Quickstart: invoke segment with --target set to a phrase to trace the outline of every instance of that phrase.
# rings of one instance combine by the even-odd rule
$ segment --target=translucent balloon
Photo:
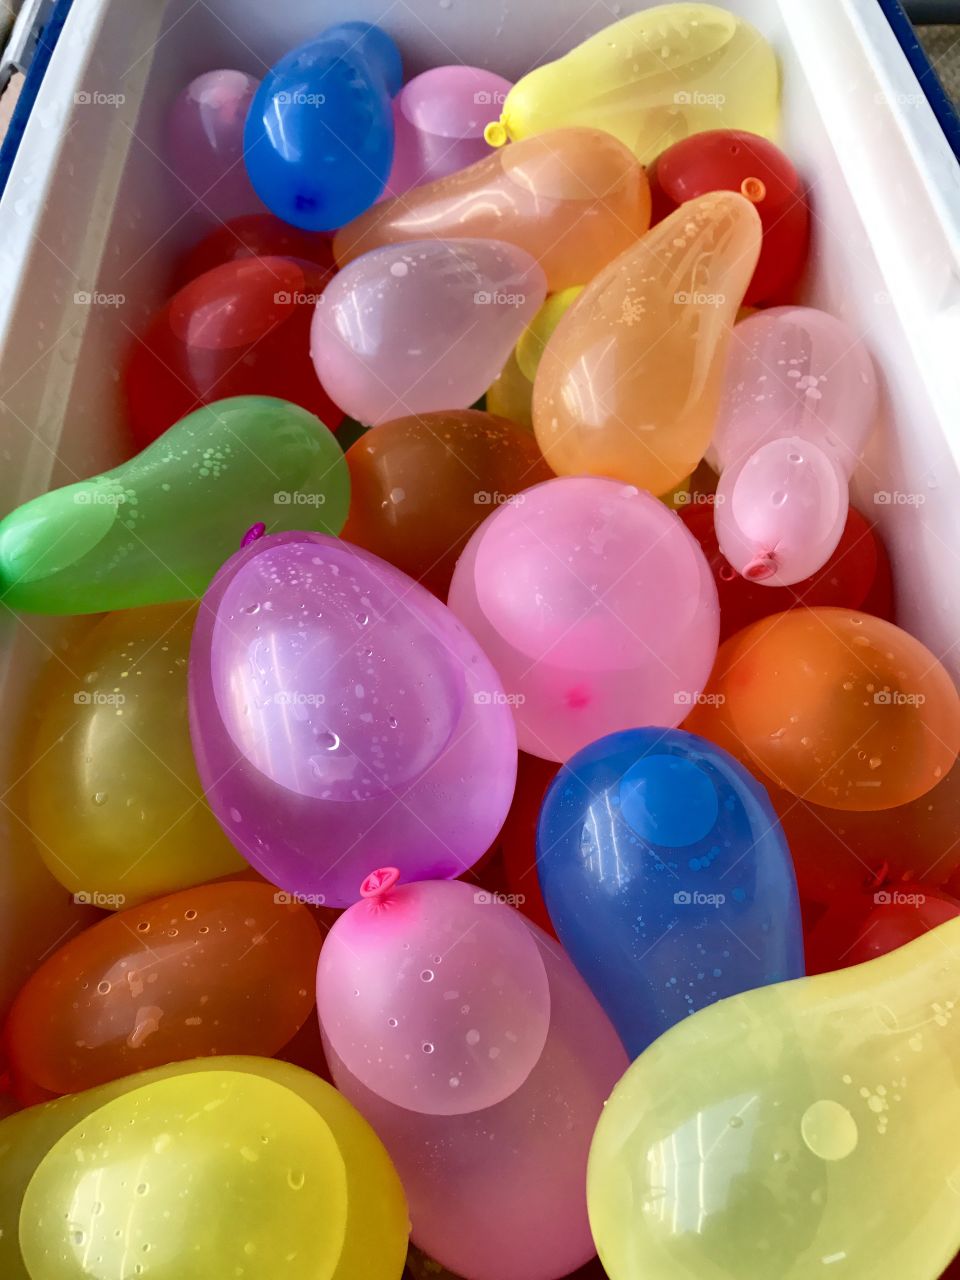
[[[551,480],[524,492],[492,514],[473,535],[456,566],[448,604],[473,633],[503,679],[514,712],[521,749],[547,759],[564,760],[600,735],[639,724],[676,725],[707,678],[716,654],[719,618],[715,587],[699,547],[678,518],[653,497],[612,480],[588,477]]]
[[[677,3],[652,7],[619,20],[575,47],[570,53],[527,74],[510,90],[499,122],[486,129],[487,140],[495,145],[566,125],[583,125],[607,130],[629,147],[646,164],[669,146],[692,134],[719,127],[745,129],[767,136],[776,132],[779,120],[779,70],[775,52],[757,30],[726,10],[709,4]]]
[[[533,427],[532,410],[533,385],[521,371],[517,362],[515,351],[511,350],[502,369],[486,391],[485,401],[487,410],[492,414],[504,417],[531,431]]]
[[[517,247],[492,240],[423,241],[383,247],[368,253],[342,270],[322,294],[313,319],[311,351],[316,371],[326,391],[346,413],[364,423],[377,424],[411,414],[471,406],[479,399],[507,358],[521,332],[542,304],[547,290],[542,270],[530,255]]]
[[[314,307],[330,274],[307,263],[298,263],[282,257],[247,257],[220,265],[190,282],[156,313],[142,335],[134,341],[124,372],[127,417],[137,449],[144,448],[179,420],[203,405],[235,395],[276,396],[304,407],[333,431],[343,416],[322,389],[309,356],[309,337]]]
[[[282,1047],[305,1021],[313,1006],[313,976],[322,938],[307,908],[259,882],[225,881],[189,889],[119,912],[68,940],[34,972],[14,1002],[4,1033],[12,1071],[55,1093],[72,1092],[163,1063],[226,1052],[258,1052],[268,1056]]]
[[[812,803],[843,810],[882,810],[908,803],[929,791],[951,770],[960,748],[960,701],[949,673],[922,643],[893,624],[847,609],[817,608],[780,613],[743,630],[722,646],[704,697],[697,701],[685,727],[714,741],[788,791]]]
[[[501,1103],[523,1084],[542,1056],[550,1021],[550,993],[545,967],[535,940],[519,913],[456,881],[423,881],[400,886],[395,868],[375,872],[363,883],[364,898],[339,917],[325,942],[317,975],[317,1008],[323,1030],[341,1063],[367,1088],[400,1107],[432,1115],[462,1115]]]
[[[955,920],[867,966],[746,992],[699,1012],[672,1029],[631,1066],[604,1109],[591,1150],[587,1186],[591,1226],[610,1280],[704,1276],[796,1280],[825,1273],[834,1262],[851,1276],[906,1276],[935,1280],[959,1246],[956,1134],[960,1128],[960,1093],[956,1081],[960,1025],[953,1009],[960,998],[960,921]]]
[[[549,296],[517,343],[516,352],[517,363],[522,374],[532,383],[535,377],[547,343],[566,312],[583,290],[583,286],[573,286]]]
[[[120,1098],[135,1104],[134,1127],[145,1140],[149,1175],[131,1180],[110,1201],[83,1199],[86,1214],[66,1223],[66,1230],[94,1231],[114,1248],[128,1229],[142,1230],[142,1214],[157,1213],[163,1218],[165,1269],[154,1272],[165,1280],[180,1280],[199,1239],[209,1247],[216,1235],[183,1223],[183,1179],[161,1198],[156,1194],[182,1159],[182,1144],[169,1142],[173,1095],[154,1093],[156,1085],[179,1081],[197,1102],[198,1119],[220,1109],[227,1094],[222,1087],[224,1073],[271,1086],[266,1092],[242,1093],[248,1114],[224,1139],[229,1145],[253,1123],[294,1111],[301,1131],[316,1133],[314,1120],[281,1095],[288,1093],[302,1100],[331,1133],[337,1149],[327,1160],[322,1140],[312,1146],[316,1167],[292,1165],[253,1194],[236,1229],[264,1230],[274,1223],[270,1199],[296,1189],[298,1171],[304,1174],[303,1189],[325,1184],[345,1189],[345,1214],[331,1224],[327,1208],[312,1220],[314,1233],[321,1222],[330,1223],[331,1235],[339,1239],[339,1254],[331,1268],[309,1273],[321,1280],[399,1280],[406,1250],[409,1218],[402,1188],[386,1151],[364,1119],[330,1084],[290,1064],[258,1057],[223,1056],[160,1067],[17,1113],[0,1124],[0,1262],[5,1280],[30,1280],[18,1247],[18,1223],[25,1190],[49,1150],[59,1148],[57,1166],[63,1172],[61,1140],[72,1131],[75,1152],[93,1161],[100,1145],[82,1136],[86,1119],[96,1113],[98,1130],[104,1118],[100,1109]],[[225,1160],[224,1149],[207,1132],[191,1169],[189,1207],[217,1221],[224,1210],[223,1164],[208,1181],[203,1176],[206,1159]],[[262,1143],[257,1132],[244,1157],[250,1171],[270,1172],[277,1144]],[[260,1274],[273,1275],[272,1260],[289,1248],[290,1240],[276,1232],[271,1248],[244,1257],[241,1265],[249,1271],[257,1257],[271,1259]],[[219,1244],[215,1254],[204,1253],[204,1280],[223,1274]],[[36,1221],[24,1217],[25,1245],[37,1242]],[[52,1166],[44,1164],[44,1198],[52,1188],[47,1181]],[[122,1169],[104,1166],[101,1176],[116,1177]],[[40,1199],[36,1184],[31,1193],[32,1206]],[[310,1249],[311,1258],[323,1249],[325,1241]],[[247,1159],[255,1150],[267,1164]],[[54,1280],[74,1273],[53,1271]],[[233,1245],[222,1241],[229,1257]],[[40,1265],[33,1249],[31,1264]],[[45,1199],[39,1211],[50,1211]]]
[[[325,234],[305,231],[283,222],[272,214],[262,213],[235,218],[211,231],[178,259],[174,273],[174,287],[179,289],[214,268],[243,259],[276,256],[297,259],[302,263],[313,264],[329,275],[335,270],[331,238]]]
[[[552,477],[531,433],[507,420],[474,410],[452,410],[393,420],[366,434],[349,449],[346,456],[351,478],[352,506],[342,537],[388,560],[445,600],[455,563],[471,533],[494,508],[508,502],[521,489]]]
[[[30,826],[38,851],[54,875],[81,900],[103,907],[122,907],[244,868],[242,859],[223,834],[204,799],[192,753],[187,722],[187,663],[196,607],[175,604],[110,614],[70,643],[45,672],[36,696],[38,726],[25,756]]]
[[[842,322],[824,312],[804,307],[771,308],[748,318],[734,328],[724,390],[709,458],[719,472],[755,451],[759,445],[778,438],[795,437],[806,440],[833,454],[847,476],[854,471],[873,427],[878,409],[878,385],[874,364],[861,337]]]
[[[601,271],[567,312],[549,342],[539,366],[534,391],[533,417],[537,438],[548,462],[558,474],[603,474],[634,484],[658,495],[670,491],[695,470],[707,448],[715,425],[731,328],[760,253],[761,225],[753,205],[736,193],[714,193],[687,204]]]
[[[890,953],[960,915],[960,901],[945,892],[926,885],[900,882],[882,888],[862,887],[856,899],[838,904],[810,922],[806,931],[808,947],[808,973],[822,973],[860,964]]]
[[[606,737],[577,753],[563,766],[547,792],[540,815],[537,842],[537,864],[545,901],[561,942],[612,1021],[632,1059],[664,1032],[699,1008],[751,988],[804,975],[801,923],[795,878],[786,841],[763,787],[735,760],[706,741],[679,730],[635,729]]]
[[[726,129],[699,133],[675,144],[658,157],[651,179],[654,202],[654,221],[660,221],[681,204],[715,190],[741,191],[756,207],[763,227],[763,243],[757,267],[743,301],[750,306],[783,298],[797,284],[805,266],[810,244],[810,212],[802,182],[789,158],[771,142],[750,132]]]
[[[835,457],[810,442],[794,437],[770,440],[741,461],[728,466],[720,478],[715,509],[716,528],[720,549],[733,568],[751,582],[780,587],[801,583],[826,565],[840,541],[849,511],[849,482]]]
[[[185,187],[195,206],[218,222],[263,209],[243,165],[243,135],[246,116],[260,83],[256,78],[238,70],[214,70],[198,76],[185,87],[174,101],[168,117],[166,141],[171,183],[174,188]]]
[[[208,590],[194,635],[190,664],[191,730],[199,772],[212,808],[232,841],[258,870],[284,888],[343,907],[358,899],[361,879],[387,856],[407,879],[456,877],[488,849],[509,807],[515,779],[517,739],[500,680],[474,640],[442,603],[400,571],[364,551],[332,538],[302,532],[256,541],[229,560]]]
[[[335,235],[334,252],[341,266],[384,244],[467,237],[502,240],[523,249],[540,263],[552,292],[585,283],[647,231],[650,219],[649,185],[644,171],[626,146],[597,129],[563,129],[532,138],[492,154],[461,171],[418,188],[395,200],[379,203]]]
[[[465,65],[449,65],[430,69],[408,81],[393,100],[395,147],[393,165],[387,184],[386,195],[399,196],[422,183],[439,179],[475,163],[489,154],[489,147],[483,136],[486,125],[497,118],[511,86],[510,82],[488,70]]]
[[[314,528],[336,533],[342,528],[349,500],[349,475],[335,438],[312,414],[293,404],[272,398],[247,396],[218,402],[190,414],[132,460],[96,477],[50,491],[22,505],[0,521],[0,597],[9,607],[35,613],[69,614],[90,613],[199,596],[257,516],[269,521],[271,529]]]
[[[587,1152],[603,1103],[628,1061],[612,1027],[560,947],[532,925],[527,925],[538,943],[549,982],[550,1026],[543,1052],[526,1081],[506,1101],[462,1115],[430,1115],[396,1106],[369,1090],[348,1071],[327,1040],[327,1052],[337,1087],[372,1124],[394,1161],[408,1197],[413,1241],[442,1265],[472,1280],[556,1280],[586,1262],[596,1252],[587,1224],[584,1185]]]
[[[251,105],[244,133],[244,159],[253,186],[268,208],[284,221],[308,230],[333,230],[364,211],[383,191],[393,162],[394,134],[391,98],[402,86],[402,69],[399,51],[391,38],[378,27],[362,22],[346,22],[323,30],[317,37],[288,53],[267,72]]]

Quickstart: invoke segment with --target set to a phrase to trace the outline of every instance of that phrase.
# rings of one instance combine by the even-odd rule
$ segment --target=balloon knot
[[[502,115],[499,120],[489,122],[484,129],[484,139],[491,146],[497,148],[501,147],[508,141],[508,133]]]
[[[767,192],[766,186],[762,180],[756,177],[746,177],[741,184],[741,192],[751,203],[759,204],[766,198]]]
[[[240,545],[241,549],[246,547],[263,537],[266,532],[266,526],[264,522],[257,522],[249,528],[243,536]]]
[[[367,899],[377,899],[381,898],[400,881],[400,870],[395,867],[384,867],[373,871],[364,879],[360,887],[361,897]]]
[[[759,582],[770,578],[777,572],[778,562],[774,553],[769,552],[755,556],[742,571],[742,576],[749,581]]]

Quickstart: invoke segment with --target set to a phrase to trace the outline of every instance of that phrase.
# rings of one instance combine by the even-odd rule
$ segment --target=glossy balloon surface
[[[730,465],[721,476],[716,496],[715,517],[719,547],[730,565],[749,581],[780,588],[800,583],[823,568],[834,553],[842,535],[849,511],[849,489],[847,477],[835,456],[803,439],[789,437],[771,440],[745,458]]]
[[[577,753],[563,766],[547,792],[539,820],[537,864],[545,901],[561,942],[616,1027],[629,1055],[634,1058],[665,1031],[707,1004],[752,988],[804,975],[800,914],[795,879],[786,840],[763,788],[736,760],[707,742],[681,730],[635,729],[606,737]]]
[[[191,729],[199,773],[214,811],[230,838],[253,865],[281,887],[342,907],[358,899],[361,880],[377,864],[397,865],[405,879],[456,877],[488,849],[510,805],[516,770],[516,733],[499,679],[478,646],[451,611],[403,573],[359,548],[324,536],[299,533],[256,541],[229,560],[208,590],[194,636],[190,665]]]
[[[671,490],[695,470],[708,446],[714,430],[732,324],[760,252],[761,226],[753,205],[736,193],[715,193],[690,202],[613,261],[593,279],[560,322],[541,359],[534,388],[533,418],[537,437],[548,463],[559,474],[607,474],[660,495]]]
[[[488,70],[466,65],[449,65],[431,68],[407,82],[393,100],[395,143],[394,159],[386,190],[387,196],[399,196],[420,184],[442,178],[475,163],[489,154],[489,146],[483,137],[486,125],[497,118],[511,86],[510,82]]]
[[[207,72],[193,79],[174,100],[168,117],[166,134],[168,179],[175,192],[184,187],[198,210],[219,222],[240,215],[258,212],[262,207],[243,165],[243,136],[245,119],[260,82],[245,72],[224,69]]]
[[[37,693],[38,725],[24,760],[27,777],[30,828],[38,851],[52,872],[79,900],[103,907],[123,907],[244,868],[243,860],[224,836],[205,801],[193,758],[187,721],[187,665],[196,607],[174,604],[109,614],[72,642],[45,671]]]
[[[540,263],[552,292],[585,283],[647,231],[650,219],[649,186],[643,168],[627,148],[608,134],[596,129],[563,129],[540,135],[493,153],[468,168],[418,188],[393,201],[381,202],[336,234],[333,247],[340,265],[384,244],[463,237],[500,239],[523,249]]]
[[[234,218],[211,231],[179,258],[174,270],[174,288],[180,289],[208,271],[228,263],[256,257],[281,257],[295,259],[302,264],[310,263],[329,275],[335,270],[331,238],[325,234],[306,231],[283,222],[270,213],[261,213]]]
[[[604,1101],[628,1062],[612,1026],[559,946],[529,924],[537,940],[550,984],[551,1027],[539,1061],[520,1088],[500,1104],[458,1116],[428,1115],[395,1106],[364,1087],[327,1046],[336,1085],[371,1123],[396,1164],[409,1201],[413,1241],[439,1263],[472,1280],[556,1280],[588,1261],[595,1253],[585,1213],[584,1180],[587,1151]]]
[[[379,888],[364,888],[368,895],[339,918],[325,942],[317,975],[317,1006],[322,1028],[342,1064],[366,1087],[395,1105],[430,1115],[462,1115],[502,1103],[522,1085],[541,1058],[550,1024],[550,993],[544,963],[533,935],[518,912],[457,881],[428,881],[397,885],[392,870]]]
[[[43,963],[22,989],[10,1013],[4,1036],[13,1071],[56,1093],[72,1092],[163,1063],[226,1052],[273,1054],[292,1037],[313,1008],[313,975],[320,948],[320,934],[305,906],[284,901],[271,885],[239,881],[225,881],[196,887],[121,911],[70,939]]]
[[[713,465],[721,471],[743,459],[765,443],[778,438],[799,437],[833,454],[847,477],[854,471],[875,423],[878,407],[878,385],[874,364],[862,337],[841,321],[822,311],[805,307],[777,307],[751,316],[734,327],[725,384],[710,454]]]
[[[955,920],[870,965],[748,992],[701,1011],[674,1028],[630,1067],[603,1111],[589,1158],[588,1191],[591,1225],[610,1280],[704,1276],[796,1280],[823,1272],[834,1258],[853,1276],[906,1276],[935,1280],[960,1244],[955,1134],[960,1126],[960,1097],[956,1077],[960,1030],[954,1007],[960,999],[960,921]]]
[[[476,402],[504,364],[521,332],[542,304],[547,290],[542,270],[530,255],[515,246],[487,239],[454,241],[426,240],[378,248],[350,264],[337,275],[321,296],[312,325],[311,352],[317,373],[327,393],[349,415],[366,424],[378,424],[409,414],[468,407]]]
[[[129,425],[137,447],[144,448],[175,423],[200,406],[229,397],[245,395],[276,396],[303,406],[333,431],[343,417],[318,382],[309,354],[309,337],[314,308],[329,275],[323,269],[275,256],[242,258],[218,266],[187,284],[155,315],[142,336],[135,340],[124,374]]]
[[[721,127],[747,129],[766,136],[776,132],[779,116],[779,71],[775,52],[759,32],[738,17],[712,4],[677,3],[655,6],[621,19],[576,46],[571,52],[528,73],[510,90],[499,123],[487,131],[488,140],[498,143],[566,125],[585,125],[604,129],[622,140],[646,164],[676,141],[702,131]]]
[[[0,521],[0,598],[12,608],[41,613],[91,613],[200,596],[225,558],[235,549],[244,533],[258,517],[275,529],[312,527],[335,533],[342,528],[349,499],[349,475],[341,452],[331,433],[308,411],[280,399],[247,396],[221,401],[190,414],[133,459],[101,475],[51,491],[24,504]]]
[[[704,695],[684,726],[716,742],[780,786],[810,802],[841,810],[882,810],[911,802],[931,790],[953,767],[960,744],[960,701],[949,673],[922,643],[892,624],[854,610],[821,608],[780,613],[743,630],[723,645]]]
[[[401,56],[392,39],[378,27],[362,22],[347,22],[322,30],[317,37],[286,54],[266,74],[249,110],[244,133],[244,158],[251,182],[266,206],[284,221],[308,230],[333,230],[365,210],[383,192],[393,161],[394,133],[391,98],[402,86]]]
[[[556,479],[528,490],[492,514],[473,535],[457,565],[450,590],[449,605],[472,632],[502,677],[514,713],[521,749],[546,759],[563,760],[599,736],[639,724],[677,725],[709,674],[716,652],[719,617],[715,588],[699,547],[678,518],[652,496],[612,480],[588,477]]]
[[[470,535],[492,510],[510,501],[519,491],[552,477],[530,432],[505,419],[468,408],[399,418],[364,435],[346,454],[351,480],[351,508],[342,537],[388,560],[445,600],[456,561]]]
[[[744,297],[746,306],[775,300],[781,301],[798,282],[806,263],[810,241],[810,212],[803,184],[788,156],[768,139],[743,131],[724,129],[699,133],[674,144],[657,158],[651,180],[654,196],[654,221],[660,221],[679,205],[715,190],[741,191],[755,205],[763,227],[763,244],[755,273]]]

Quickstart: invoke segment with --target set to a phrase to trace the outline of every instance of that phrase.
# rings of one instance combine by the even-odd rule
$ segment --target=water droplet
[[[433,981],[435,977],[435,975],[433,971],[429,969],[424,969],[420,975],[420,980],[425,983],[429,983]]]
[[[813,1154],[826,1161],[837,1161],[847,1158],[855,1149],[860,1138],[856,1121],[847,1108],[832,1100],[822,1099],[811,1104],[803,1114],[800,1125],[802,1138],[808,1148]]]
[[[109,993],[111,989],[111,983],[105,980],[98,983],[97,990],[101,995],[105,995]]]
[[[422,1052],[426,1054],[431,1054],[435,1051],[435,1047],[432,1043],[428,1042],[424,1042],[422,1045]]]

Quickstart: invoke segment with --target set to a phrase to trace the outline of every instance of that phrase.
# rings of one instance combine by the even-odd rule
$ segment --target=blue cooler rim
[[[960,161],[960,114],[943,85],[900,0],[876,0],[879,5],[915,74],[954,153]]]
[[[0,195],[4,190],[32,108],[51,57],[74,0],[55,0],[54,6],[40,33],[36,47],[26,72],[19,96],[12,113],[6,134],[0,146]]]

